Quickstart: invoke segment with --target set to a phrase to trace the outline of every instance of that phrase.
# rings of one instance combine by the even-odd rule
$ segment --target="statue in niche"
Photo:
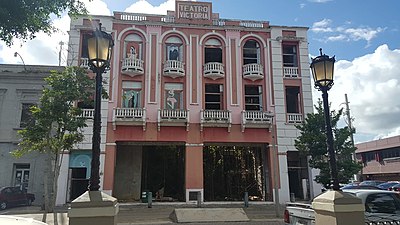
[[[134,46],[131,46],[129,50],[128,57],[133,58],[131,59],[136,59],[136,50]]]

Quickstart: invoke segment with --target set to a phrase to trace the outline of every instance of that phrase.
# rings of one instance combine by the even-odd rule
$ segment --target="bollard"
[[[244,207],[246,207],[246,209],[249,205],[249,201],[248,192],[245,192],[244,195]]]
[[[148,204],[148,208],[152,208],[152,192],[148,192],[147,196]]]
[[[201,193],[199,190],[197,193],[197,207],[200,208],[201,206]]]

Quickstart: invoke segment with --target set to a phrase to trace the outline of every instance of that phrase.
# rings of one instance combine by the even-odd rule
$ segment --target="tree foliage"
[[[32,106],[31,110],[33,118],[33,122],[27,125],[25,129],[19,131],[22,141],[20,142],[17,150],[13,151],[13,155],[18,157],[33,151],[47,154],[52,162],[47,163],[49,174],[47,175],[53,177],[50,193],[57,193],[57,181],[62,161],[62,151],[68,151],[73,149],[76,144],[84,139],[82,128],[86,127],[85,118],[81,117],[82,110],[75,105],[79,101],[90,104],[92,95],[94,88],[94,81],[89,78],[87,74],[83,69],[75,67],[67,67],[63,72],[53,71],[45,80],[47,85],[44,89],[38,106]],[[50,200],[46,199],[49,205],[49,212],[55,206],[55,194],[53,194]],[[45,192],[47,187],[45,177]],[[44,194],[48,197],[48,193]]]
[[[315,107],[317,113],[309,113],[303,124],[295,126],[300,130],[300,136],[295,141],[295,147],[303,154],[311,156],[309,163],[310,167],[315,168],[320,170],[320,174],[316,176],[315,181],[329,188],[331,178],[330,173],[329,158],[327,150],[327,143],[324,110],[320,99]],[[339,121],[342,114],[343,109],[341,109],[337,112],[334,110],[330,112],[331,116],[331,121],[334,143],[334,149],[337,163],[338,177],[340,183],[347,183],[353,175],[358,173],[362,168],[361,164],[353,161],[352,156],[356,149],[351,141],[350,136],[355,133],[355,130],[346,126],[342,128],[337,127]]]
[[[85,6],[81,0],[14,0],[10,1],[0,1],[0,40],[4,41],[8,46],[12,45],[14,37],[24,40],[35,38],[35,34],[40,31],[50,34],[56,30],[51,21],[51,16],[55,16],[60,17],[64,11],[68,11],[70,15],[84,14],[87,13]]]

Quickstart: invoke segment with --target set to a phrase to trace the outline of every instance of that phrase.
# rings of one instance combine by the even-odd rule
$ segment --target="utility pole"
[[[347,119],[348,128],[353,129],[352,125],[352,121],[350,113],[348,97],[347,98],[347,94],[345,94],[346,113]],[[350,134],[350,136],[352,145],[354,148],[354,140],[353,133]],[[354,152],[352,155],[352,159],[355,163],[356,161],[356,155]],[[358,176],[357,174],[354,174],[354,179],[355,181],[359,181]]]
[[[64,44],[64,42],[62,41],[59,42],[60,47],[59,54],[59,66],[61,66],[61,60],[62,52],[62,48]]]

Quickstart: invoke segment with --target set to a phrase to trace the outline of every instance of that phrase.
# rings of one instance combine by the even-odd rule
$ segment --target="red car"
[[[0,210],[4,210],[10,206],[23,205],[31,205],[35,198],[34,194],[27,193],[23,191],[18,187],[2,187],[4,188],[0,188]]]

